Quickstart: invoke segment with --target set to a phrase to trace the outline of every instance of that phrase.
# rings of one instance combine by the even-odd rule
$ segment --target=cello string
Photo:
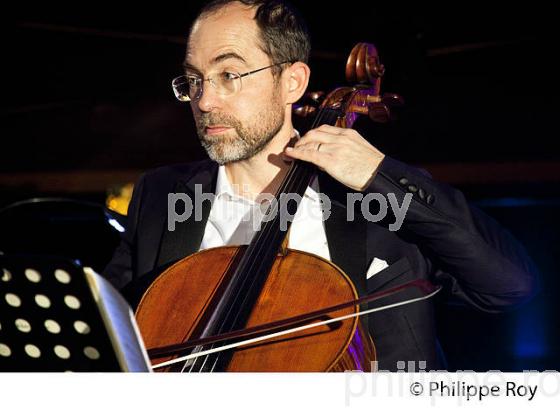
[[[209,354],[207,355],[206,355],[204,360],[199,369],[198,373],[202,373],[202,369],[203,370],[205,365],[207,361],[210,356]],[[213,365],[211,370],[209,371],[212,372],[214,368],[217,361],[218,360],[216,360]],[[212,348],[215,346],[213,345],[210,347]]]
[[[189,365],[189,361],[185,361],[182,368],[180,372],[182,373],[185,372],[186,367],[190,365],[192,366],[190,368],[189,371],[190,374],[192,367],[196,361],[196,359],[194,359],[193,363],[190,363]],[[202,346],[197,346],[192,349],[191,353],[196,353],[202,351]]]
[[[218,362],[219,358],[219,353],[215,356],[217,356],[216,359],[213,364],[211,369],[210,370],[211,373],[213,373],[216,366]]]
[[[257,337],[225,345],[215,348],[184,356],[165,362],[160,363],[151,367],[155,369],[171,365],[179,362],[206,355],[247,345],[267,340],[273,338],[290,334],[308,329],[341,321],[397,307],[425,300],[432,297],[442,289],[440,287],[429,294],[419,297],[402,301],[387,305],[341,316],[322,321],[317,322],[288,329],[270,334]]]
[[[263,267],[265,258],[258,258],[258,255],[262,254],[262,251],[257,244],[268,244],[273,237],[279,234],[277,229],[274,229],[276,223],[275,218],[271,221],[266,221],[258,232],[254,242],[257,246],[248,248],[250,252],[244,257],[240,266],[243,270],[249,269],[253,272],[258,264],[257,270]],[[299,175],[297,168],[297,161],[290,169],[286,178],[279,190],[280,193],[285,192],[292,192],[295,186],[303,184],[305,181],[307,186],[310,182],[302,180],[302,178],[308,178],[307,175]],[[321,109],[313,122],[312,129],[317,127],[317,124],[322,122],[329,112],[325,109]],[[209,358],[209,354],[207,354],[204,361],[200,367],[199,372],[203,370]],[[210,371],[214,370],[219,359],[219,355],[216,355]],[[195,359],[188,371],[192,372],[197,362],[198,356]],[[257,278],[253,278],[252,282],[248,288],[252,289]],[[226,318],[233,312],[231,307],[226,314]],[[218,334],[222,331],[224,324],[218,328]],[[233,301],[234,303],[239,296],[236,296]],[[182,371],[183,372],[187,363],[184,364]],[[234,319],[234,322],[239,315],[239,312]],[[245,278],[244,283],[250,278]],[[269,206],[267,213],[271,210]],[[278,204],[278,197],[275,202]],[[210,348],[214,348],[213,344]]]

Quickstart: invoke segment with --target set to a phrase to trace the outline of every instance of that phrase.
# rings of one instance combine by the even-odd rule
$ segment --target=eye
[[[227,82],[228,81],[233,81],[240,77],[239,76],[237,73],[234,73],[225,71],[220,74],[222,80]]]
[[[200,84],[201,80],[201,78],[197,76],[191,75],[187,75],[186,77],[188,85],[191,86],[197,86]]]

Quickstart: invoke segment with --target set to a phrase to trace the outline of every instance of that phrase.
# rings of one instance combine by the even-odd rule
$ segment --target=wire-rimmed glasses
[[[239,92],[242,87],[242,78],[250,75],[282,64],[289,63],[288,60],[283,62],[274,64],[244,73],[240,73],[224,71],[216,74],[210,75],[205,79],[198,75],[194,74],[188,74],[177,77],[172,80],[172,85],[173,91],[177,99],[182,102],[197,100],[202,97],[203,89],[203,84],[206,80],[212,85],[218,94],[225,95],[233,95]]]

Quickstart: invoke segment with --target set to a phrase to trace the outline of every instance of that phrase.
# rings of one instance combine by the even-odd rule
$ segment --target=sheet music
[[[85,267],[84,271],[94,295],[96,301],[100,309],[101,314],[108,330],[118,358],[121,364],[122,370],[133,372],[151,372],[151,367],[150,362],[142,339],[136,323],[134,315],[130,307],[126,301],[114,287],[106,280],[91,269],[91,268]]]

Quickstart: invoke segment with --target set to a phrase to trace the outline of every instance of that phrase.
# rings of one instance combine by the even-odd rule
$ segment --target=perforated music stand
[[[109,283],[92,271],[82,267],[76,262],[62,258],[36,255],[0,255],[0,371],[149,371],[149,365],[144,347],[128,304]]]

